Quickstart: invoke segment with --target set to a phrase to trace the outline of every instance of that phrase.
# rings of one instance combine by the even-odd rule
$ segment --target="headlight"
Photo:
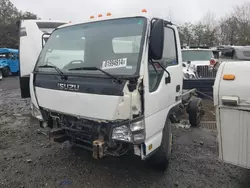
[[[113,129],[112,138],[112,139],[117,140],[125,141],[130,142],[132,142],[132,133],[129,128],[125,125],[119,127],[117,127]]]
[[[42,115],[39,109],[32,103],[31,104],[31,110],[32,116],[40,120],[43,120]]]
[[[142,120],[131,123],[130,124],[129,126],[124,125],[114,128],[112,134],[112,138],[113,140],[117,140],[129,142],[136,144],[139,144],[144,142],[145,138],[145,126],[144,119]]]
[[[195,79],[195,76],[193,74],[185,73],[184,76],[184,78],[189,79]]]

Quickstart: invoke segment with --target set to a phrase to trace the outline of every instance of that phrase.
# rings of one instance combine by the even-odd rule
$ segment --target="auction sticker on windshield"
[[[106,69],[119,68],[126,67],[127,65],[127,58],[122,58],[118,59],[110,60],[103,61],[102,68],[102,69]]]

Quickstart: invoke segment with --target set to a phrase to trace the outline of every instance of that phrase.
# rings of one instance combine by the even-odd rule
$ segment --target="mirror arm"
[[[170,73],[166,70],[167,69],[163,67],[161,63],[157,62],[154,63],[158,63],[159,66],[167,73],[169,78],[170,78]]]
[[[48,33],[43,33],[42,36],[42,48],[44,46],[43,43],[44,37],[45,35],[49,35],[50,36],[52,34]]]
[[[149,62],[153,67],[155,71],[159,76],[160,74],[160,72],[159,74],[154,65],[154,63],[150,58]]]

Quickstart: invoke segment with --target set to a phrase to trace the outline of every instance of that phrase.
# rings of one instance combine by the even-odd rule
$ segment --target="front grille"
[[[98,130],[102,125],[89,120],[81,119],[67,115],[61,115],[60,118],[61,122],[61,126],[66,130],[66,134],[72,138],[78,139],[77,138],[81,139],[88,140],[92,141],[98,137]]]
[[[198,78],[215,78],[216,76],[216,72],[218,71],[214,70],[209,70],[209,66],[207,65],[203,65],[205,66],[197,66],[197,74]]]

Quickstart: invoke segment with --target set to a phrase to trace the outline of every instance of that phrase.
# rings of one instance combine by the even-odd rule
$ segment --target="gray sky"
[[[113,15],[116,14],[134,13],[139,12],[145,7],[150,15],[159,16],[169,19],[171,14],[171,20],[177,23],[188,21],[194,22],[198,20],[208,11],[214,12],[217,18],[223,16],[231,11],[233,6],[240,5],[249,0],[180,0],[113,0],[54,0],[11,0],[17,8],[24,11],[28,11],[33,12],[43,19],[52,19],[76,21],[81,21],[82,18],[87,18],[92,15],[96,15],[100,13],[104,14],[107,12],[111,12]]]

